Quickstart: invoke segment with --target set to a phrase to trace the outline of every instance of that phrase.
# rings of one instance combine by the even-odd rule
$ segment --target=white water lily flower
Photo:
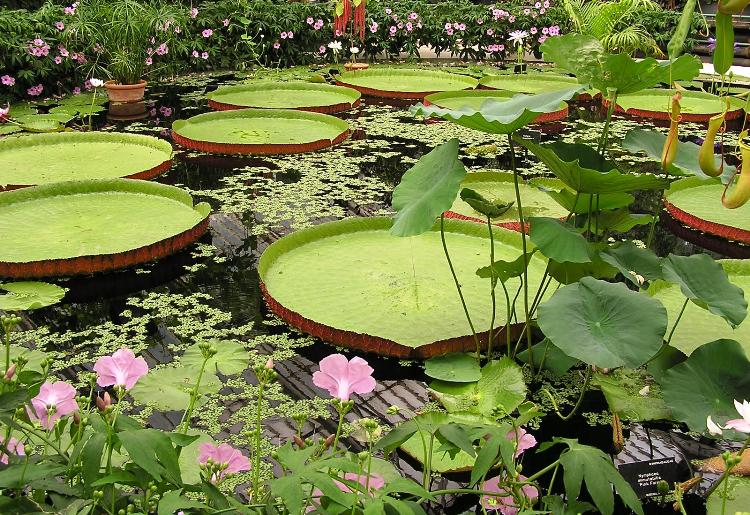
[[[629,274],[633,276],[637,282],[639,286],[640,286],[644,285],[645,279],[642,275],[638,274],[634,271],[630,270],[632,271],[629,271]]]
[[[333,41],[328,44],[328,48],[332,50],[337,53],[342,50],[342,43],[338,41]]]
[[[709,434],[716,436],[721,436],[723,433],[722,428],[712,420],[711,416],[709,415],[706,422]]]
[[[360,50],[359,49],[358,47],[354,47],[354,46],[350,48],[350,52],[353,54],[358,54]]]
[[[522,45],[524,40],[528,37],[528,33],[526,31],[516,30],[509,33],[509,40],[514,44],[518,46]]]
[[[100,79],[95,78],[91,78],[90,81],[91,87],[92,85],[95,89],[104,85],[104,81]]]

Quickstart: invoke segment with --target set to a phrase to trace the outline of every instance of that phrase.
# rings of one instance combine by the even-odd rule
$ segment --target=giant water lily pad
[[[694,229],[727,239],[750,244],[750,202],[736,209],[726,209],[721,202],[724,187],[719,179],[713,179],[703,180],[697,177],[689,177],[674,182],[665,194],[665,206],[670,215],[680,222]]]
[[[188,148],[214,153],[275,154],[306,152],[317,150],[339,143],[346,139],[349,133],[348,123],[336,117],[324,114],[282,109],[243,109],[231,111],[224,111],[201,114],[188,119],[175,121],[172,126],[172,135],[175,142]]]
[[[510,91],[476,90],[467,90],[465,91],[453,91],[436,93],[426,96],[424,99],[425,104],[432,104],[445,109],[459,110],[465,107],[476,110],[480,110],[482,106],[487,100],[491,100],[499,102],[508,101],[518,93]],[[558,110],[547,113],[541,114],[533,121],[539,123],[562,120],[566,119],[568,115],[568,106],[566,102],[560,102]],[[572,84],[575,85],[575,79]]]
[[[388,98],[421,99],[427,95],[436,92],[472,89],[476,87],[478,83],[476,79],[466,76],[440,71],[421,70],[415,69],[375,68],[363,70],[345,72],[338,77],[338,83],[355,89],[365,95]]]
[[[650,118],[669,119],[671,108],[671,98],[676,92],[672,90],[658,89],[649,89],[630,94],[617,96],[617,110],[631,115]],[[681,91],[682,98],[680,102],[682,121],[707,121],[710,117],[722,113],[725,107],[725,102],[721,97],[708,93],[696,91]],[[730,100],[730,108],[725,118],[731,120],[741,116],[744,104],[743,100],[731,97],[724,97]]]
[[[56,285],[42,282],[29,282],[20,282],[0,284],[0,290],[5,290],[6,294],[0,295],[0,310],[9,311],[22,311],[38,309],[58,303],[64,297],[66,290]]]
[[[207,230],[210,207],[203,203],[194,206],[191,195],[179,188],[150,182],[121,179],[67,182],[21,189],[0,194],[0,232],[3,236],[3,244],[0,248],[0,276],[15,277],[34,277],[70,275],[111,270],[149,261],[174,253],[199,238]]]
[[[578,80],[574,77],[559,74],[549,73],[529,73],[525,74],[488,75],[482,78],[479,83],[483,87],[510,92],[532,94],[542,93],[570,88],[578,84]]]
[[[255,82],[257,83],[242,84],[220,87],[207,95],[211,107],[218,110],[226,110],[248,108],[296,109],[324,113],[334,113],[348,110],[360,103],[360,93],[350,88],[325,84],[315,84],[307,82]]]
[[[739,418],[733,400],[750,399],[750,363],[745,352],[737,342],[732,340],[716,340],[699,347],[686,360],[665,371],[659,380],[663,390],[663,396],[677,420],[684,422],[694,431],[705,432],[707,416],[711,416],[715,422],[722,424],[728,420]]]
[[[528,183],[519,178],[519,188],[522,200],[522,207],[524,218],[539,216],[559,218],[565,217],[569,213],[556,202],[551,201],[550,196],[543,190],[548,189],[558,190],[564,187],[563,183],[557,180],[540,178],[532,180]],[[474,172],[466,175],[460,186],[462,188],[469,188],[494,201],[515,202],[515,190],[513,174],[505,172]],[[486,223],[486,217],[477,211],[458,196],[446,216]],[[518,207],[514,204],[511,208],[499,217],[493,218],[492,223],[509,229],[520,230],[520,226],[518,222]]]
[[[261,257],[259,272],[264,285],[266,299],[273,310],[290,324],[333,343],[400,357],[428,357],[449,352],[475,349],[443,251],[437,224],[429,231],[414,237],[394,237],[389,232],[393,222],[387,218],[351,218],[302,230],[285,237],[269,246]],[[489,326],[491,311],[487,280],[476,276],[476,270],[487,264],[489,249],[487,228],[479,224],[447,220],[445,224],[447,244],[475,325],[482,332]],[[520,235],[495,227],[495,259],[513,260],[521,254]],[[536,253],[529,262],[529,282],[536,285],[541,279],[545,266],[545,260]],[[503,327],[505,308],[502,300],[498,300],[496,327]],[[519,287],[519,278],[508,279],[508,289],[514,291]]]
[[[149,136],[121,133],[89,132],[67,132],[63,133],[29,135],[22,138],[0,140],[0,162],[4,163],[0,170],[0,189],[67,181],[95,179],[110,179],[120,177],[150,179],[170,168],[173,149],[168,142]]]
[[[689,302],[672,337],[671,345],[688,355],[703,344],[720,338],[736,340],[749,355],[750,353],[750,323],[746,319],[735,328],[723,321],[716,315],[701,307]],[[670,324],[674,324],[685,300],[685,296],[682,292],[679,285],[658,281],[651,286],[649,293],[662,302],[668,312]],[[727,273],[731,283],[747,292],[750,292],[750,263],[743,260],[720,260],[719,263]]]

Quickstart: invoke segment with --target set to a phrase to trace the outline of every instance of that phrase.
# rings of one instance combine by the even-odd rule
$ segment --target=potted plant
[[[168,54],[171,42],[184,26],[184,13],[169,4],[152,0],[81,0],[67,25],[63,34],[63,41],[85,72],[86,76],[107,77],[105,85],[111,102],[137,103],[143,99],[146,85],[145,76],[165,68],[154,63],[162,56]]]

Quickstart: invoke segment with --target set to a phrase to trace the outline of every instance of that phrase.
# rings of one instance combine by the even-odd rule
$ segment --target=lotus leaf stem
[[[491,286],[491,300],[492,308],[491,319],[488,334],[487,357],[488,361],[492,359],[492,347],[494,336],[493,332],[496,315],[496,296],[495,292],[496,286],[496,280],[494,268],[495,253],[494,250],[494,238],[493,229],[490,216],[488,214],[487,219],[487,223],[490,239],[490,264]],[[478,352],[477,358],[479,361],[480,357]],[[507,290],[506,292],[506,299],[507,297]]]
[[[673,325],[666,342],[666,345],[669,345],[677,326],[681,319],[690,299],[686,298],[678,315]]]
[[[578,410],[582,402],[584,396],[588,389],[592,373],[592,366],[587,366],[584,382],[578,399],[572,410],[566,415],[562,415],[556,400],[546,388],[542,389],[542,390],[548,397],[557,415],[564,421],[569,420]]]

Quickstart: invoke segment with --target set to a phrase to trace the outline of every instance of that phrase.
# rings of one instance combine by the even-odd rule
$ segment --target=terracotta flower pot
[[[344,66],[344,67],[346,71],[359,70],[363,70],[369,68],[369,64],[356,62],[355,63],[347,62]]]
[[[143,100],[147,83],[145,80],[140,80],[138,84],[121,84],[111,80],[104,83],[105,84],[110,102],[129,103],[138,102]]]

